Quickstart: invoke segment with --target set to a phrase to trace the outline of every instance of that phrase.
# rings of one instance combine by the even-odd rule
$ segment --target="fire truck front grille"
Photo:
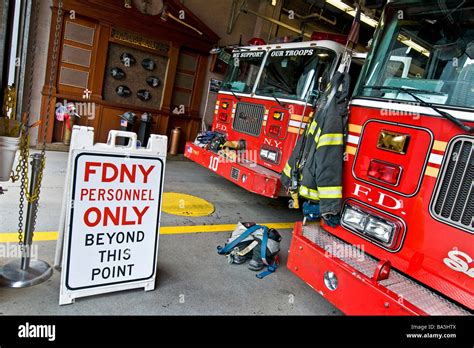
[[[237,104],[233,125],[233,129],[240,132],[251,135],[256,136],[260,135],[265,112],[265,108],[264,105],[241,102]]]
[[[474,232],[474,190],[473,186],[474,176],[474,138],[462,137],[454,141],[446,152],[446,160],[441,170],[436,189],[432,206],[432,213],[435,218],[440,221],[457,227],[472,233]]]

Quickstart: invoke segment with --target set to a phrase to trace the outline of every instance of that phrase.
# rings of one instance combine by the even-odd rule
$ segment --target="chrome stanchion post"
[[[31,247],[33,240],[33,235],[35,227],[35,222],[34,220],[37,213],[38,203],[38,198],[33,201],[29,201],[27,207],[27,214],[25,224],[25,231],[24,244],[22,252],[21,263],[21,269],[24,270],[28,269],[30,265],[31,253]],[[30,181],[30,189],[29,187],[30,196],[34,195],[38,182],[38,175],[41,168],[42,156],[41,154],[35,154],[31,156],[32,158],[32,173]]]
[[[15,260],[5,265],[0,276],[0,287],[23,288],[39,284],[49,279],[53,272],[51,266],[46,262],[39,260],[31,260],[31,256],[33,237],[35,226],[35,219],[37,212],[39,196],[35,199],[28,202],[26,219],[25,224],[25,234],[24,243],[22,247],[21,260]],[[39,180],[39,173],[42,168],[43,154],[32,154],[30,186],[29,191],[30,197],[33,197]]]

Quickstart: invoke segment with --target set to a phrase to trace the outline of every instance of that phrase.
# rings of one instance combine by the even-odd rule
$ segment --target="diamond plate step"
[[[392,268],[388,279],[380,281],[379,284],[399,295],[402,300],[409,302],[430,315],[470,315],[470,313],[452,302],[444,298],[414,281]],[[328,251],[336,251],[336,257],[354,268],[366,276],[372,278],[379,261],[375,258],[365,253],[360,249],[352,245],[345,242],[322,229],[319,224],[315,223],[303,226],[302,235],[306,238],[320,247]],[[339,254],[336,250],[342,250],[345,251]]]

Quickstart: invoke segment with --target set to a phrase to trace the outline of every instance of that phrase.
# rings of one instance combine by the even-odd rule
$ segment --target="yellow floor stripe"
[[[160,234],[167,235],[180,234],[203,233],[228,232],[234,230],[236,224],[223,224],[219,225],[207,225],[185,226],[165,226],[161,227]],[[59,232],[35,232],[34,241],[55,241],[58,237]],[[0,243],[9,243],[18,241],[18,233],[0,233]],[[281,229],[292,229],[294,225],[294,222],[289,223],[258,223],[264,225],[270,228]]]
[[[58,232],[35,232],[34,237],[34,241],[54,241],[58,239]],[[18,233],[0,233],[0,243],[7,243],[18,242]]]

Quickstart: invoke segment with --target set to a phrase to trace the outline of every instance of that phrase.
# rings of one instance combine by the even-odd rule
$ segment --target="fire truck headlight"
[[[277,153],[275,152],[271,152],[269,151],[267,159],[270,161],[275,162],[277,161]]]
[[[385,244],[389,244],[392,240],[396,227],[391,223],[375,218],[369,217],[367,224],[365,228],[365,233],[382,242]]]
[[[365,226],[366,219],[369,215],[359,210],[348,205],[347,205],[344,211],[342,219],[343,222],[353,228],[363,233]]]
[[[332,291],[336,290],[338,286],[338,279],[334,272],[328,271],[326,271],[324,275],[324,282],[327,288]]]
[[[279,154],[278,150],[274,150],[263,148],[260,151],[260,156],[263,160],[277,164],[279,160]]]
[[[350,230],[364,235],[368,237],[373,241],[378,242],[392,248],[392,245],[398,232],[398,224],[394,222],[390,221],[366,211],[361,208],[346,204],[344,208],[341,221],[343,226]]]

